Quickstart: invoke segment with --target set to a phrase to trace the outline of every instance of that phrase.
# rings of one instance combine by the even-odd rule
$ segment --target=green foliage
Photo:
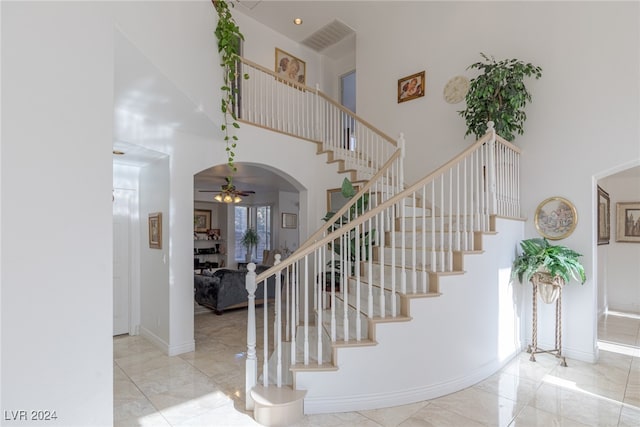
[[[233,4],[223,0],[211,0],[219,17],[215,32],[218,42],[218,51],[220,55],[221,66],[224,70],[223,77],[224,82],[222,86],[221,110],[224,116],[224,123],[220,126],[224,134],[224,140],[226,144],[227,163],[229,170],[228,182],[232,182],[232,176],[237,170],[235,163],[235,151],[238,139],[236,135],[231,134],[231,130],[240,128],[234,109],[234,99],[238,91],[238,68],[240,44],[244,38],[229,9],[229,3],[233,8]],[[242,78],[247,79],[250,78],[246,73]]]
[[[368,260],[369,246],[375,244],[376,232],[375,228],[356,235],[357,231],[353,229],[349,234],[348,241],[350,262],[356,262],[356,244],[359,244],[362,259]],[[329,227],[329,232],[332,232],[340,228],[354,218],[363,214],[368,210],[369,200],[369,194],[364,194],[349,208],[348,215],[343,214],[341,218],[334,222]],[[344,178],[341,188],[341,192],[344,198],[351,199],[358,193],[348,178]],[[339,238],[330,245],[336,254],[341,255],[343,246]],[[328,222],[335,216],[336,212],[327,212],[322,220]],[[341,267],[340,262],[335,262],[339,265],[333,265],[334,270],[340,271]],[[358,236],[358,242],[355,241]]]
[[[535,272],[541,269],[546,269],[553,277],[560,276],[568,284],[572,277],[583,284],[586,280],[585,269],[578,259],[582,255],[565,246],[559,245],[550,245],[546,238],[534,238],[521,241],[522,254],[516,257],[513,263],[512,270],[512,279],[517,277],[521,283],[530,281]]]
[[[257,232],[254,228],[248,228],[243,235],[240,242],[248,251],[252,251],[251,250],[258,245],[260,238]]]
[[[476,69],[482,71],[480,75],[470,81],[470,87],[466,97],[466,109],[458,112],[465,120],[467,127],[466,136],[472,134],[479,138],[487,132],[487,121],[493,121],[497,133],[508,141],[513,141],[516,133],[523,135],[523,127],[526,117],[524,110],[526,104],[532,100],[531,95],[525,86],[524,81],[525,77],[533,77],[538,80],[542,74],[542,69],[530,63],[525,63],[516,59],[509,59],[498,61],[481,53],[485,61],[472,64],[466,69]]]
[[[337,224],[332,225],[330,231],[333,231],[340,227],[340,223],[344,224],[348,222],[349,218],[353,218],[357,215],[362,215],[368,208],[369,198],[369,194],[364,194],[361,198],[356,201],[356,203],[351,206],[348,215],[343,215],[341,220],[336,221]],[[344,178],[341,188],[341,193],[344,198],[349,199],[353,198],[358,193],[348,178]],[[327,222],[338,212],[334,211],[331,211],[326,213],[322,220]]]

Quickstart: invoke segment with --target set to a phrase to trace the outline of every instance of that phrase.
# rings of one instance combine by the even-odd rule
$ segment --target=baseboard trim
[[[464,376],[440,383],[385,393],[363,394],[349,397],[341,396],[334,398],[320,397],[316,398],[307,396],[304,401],[304,414],[315,414],[339,412],[347,412],[376,409],[387,407],[404,405],[437,398],[469,387],[487,378],[496,372],[514,358],[520,352],[514,352],[501,363],[496,361],[485,364],[469,374]]]
[[[140,335],[144,337],[149,340],[157,346],[161,348],[168,356],[176,356],[181,354],[190,352],[195,351],[195,340],[185,343],[177,345],[171,345],[143,326],[140,326]]]
[[[171,356],[176,356],[181,354],[195,351],[195,340],[192,340],[192,341],[178,345],[173,346],[169,346],[168,355]]]
[[[161,338],[154,333],[143,326],[140,326],[139,331],[141,336],[147,339],[157,346],[161,348],[164,352],[168,354],[169,350],[169,344]]]

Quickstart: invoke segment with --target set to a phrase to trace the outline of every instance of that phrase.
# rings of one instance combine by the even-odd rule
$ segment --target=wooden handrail
[[[492,139],[495,134],[493,130],[489,130],[485,135],[442,166],[407,188],[369,211],[345,224],[345,226],[330,233],[324,237],[317,241],[308,243],[307,246],[301,246],[296,252],[276,266],[273,266],[256,277],[257,282],[262,281],[302,259],[317,249],[335,240],[340,236],[359,226],[390,206],[399,202],[441,175],[453,165]],[[520,150],[515,146],[502,138],[500,138],[500,142],[513,149],[520,153]],[[364,193],[365,187],[354,198],[355,200]],[[345,210],[346,206],[341,209],[343,214]]]

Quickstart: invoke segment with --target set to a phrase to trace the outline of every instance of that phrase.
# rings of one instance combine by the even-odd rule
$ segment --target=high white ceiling
[[[219,126],[203,113],[201,108],[186,96],[134,47],[125,40],[116,44],[115,127],[123,127],[130,132],[132,126],[153,124],[157,127],[189,132],[207,136],[219,132]],[[356,22],[358,15],[366,5],[359,1],[315,1],[311,0],[285,1],[263,0],[259,1],[237,0],[236,10],[247,15],[291,39],[300,42],[337,19],[349,26]],[[261,191],[298,191],[286,179],[265,168],[254,165],[238,165],[238,172],[233,179],[237,189]],[[125,156],[114,155],[113,163],[134,166],[143,166],[165,155],[125,141],[114,141],[114,150],[125,151]],[[195,188],[218,190],[223,183],[227,172],[226,166],[220,165],[202,172],[195,177]],[[323,54],[336,58],[346,54],[352,54],[355,48],[355,36],[350,36],[333,46],[324,49]],[[640,166],[613,175],[640,179]],[[299,17],[304,20],[302,25],[295,25],[292,20]]]

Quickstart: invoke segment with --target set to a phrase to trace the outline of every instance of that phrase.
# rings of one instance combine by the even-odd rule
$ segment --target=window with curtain
[[[259,236],[259,241],[256,253],[253,256],[256,261],[263,262],[263,251],[271,249],[271,229],[272,225],[271,210],[271,206],[235,206],[235,248],[234,259],[238,262],[245,262],[246,248],[240,243],[245,232],[249,228],[255,228]]]

